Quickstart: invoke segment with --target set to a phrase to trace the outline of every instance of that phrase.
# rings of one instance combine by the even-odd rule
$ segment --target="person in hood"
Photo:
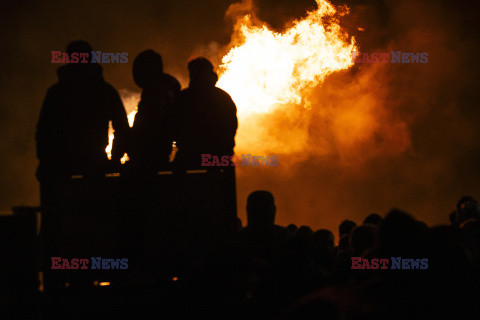
[[[129,129],[126,113],[122,101],[114,87],[105,81],[102,74],[102,68],[99,64],[91,63],[91,47],[86,41],[73,41],[67,47],[67,52],[70,57],[72,53],[89,53],[88,63],[70,63],[57,69],[59,81],[48,89],[41,111],[36,133],[37,156],[39,161],[38,179],[43,179],[56,176],[80,174],[86,177],[91,176],[102,176],[109,167],[119,166],[119,160],[127,150]],[[108,160],[105,150],[108,143],[108,133],[110,120],[115,131],[115,137],[112,149],[112,160]]]
[[[201,57],[189,62],[188,66],[190,81],[189,87],[181,92],[179,122],[179,129],[177,140],[178,149],[176,162],[182,166],[192,169],[200,167],[202,162],[201,154],[209,154],[219,156],[232,156],[235,143],[235,137],[238,125],[236,106],[229,94],[216,86],[218,78],[210,61]]]
[[[140,53],[135,59],[133,63],[133,76],[135,83],[142,89],[141,99],[132,129],[132,148],[130,158],[132,165],[138,171],[149,173],[153,173],[164,168],[168,164],[174,138],[175,124],[175,114],[177,111],[177,102],[181,87],[177,79],[163,72],[163,63],[161,55],[152,50],[147,50]]]

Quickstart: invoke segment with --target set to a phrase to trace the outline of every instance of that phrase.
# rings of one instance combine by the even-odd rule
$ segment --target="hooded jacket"
[[[61,174],[86,174],[105,171],[109,164],[105,149],[108,144],[108,137],[109,121],[112,121],[115,137],[112,152],[112,163],[117,163],[127,149],[128,132],[129,128],[125,110],[122,102],[116,90],[104,80],[101,67],[97,64],[68,64],[57,69],[59,82],[48,89],[41,111],[36,133],[37,156],[40,162],[39,170],[40,176],[46,177]]]

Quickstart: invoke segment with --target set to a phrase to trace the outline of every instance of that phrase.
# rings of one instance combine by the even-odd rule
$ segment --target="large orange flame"
[[[332,18],[336,12],[332,5],[323,0],[317,0],[318,7],[316,11],[309,12],[306,18],[294,22],[292,27],[283,32],[279,33],[270,30],[266,25],[256,26],[252,23],[252,14],[248,14],[237,20],[232,43],[233,47],[223,59],[220,68],[220,77],[217,86],[228,92],[237,104],[239,117],[244,117],[254,113],[266,113],[283,104],[293,103],[308,106],[308,101],[304,96],[304,90],[314,87],[320,83],[330,74],[336,71],[348,68],[353,65],[351,55],[356,49],[354,38],[347,42],[347,35],[342,33],[336,19],[329,19],[329,24],[325,26],[324,21],[327,17]]]
[[[308,13],[304,18],[291,23],[289,28],[281,32],[275,32],[256,17],[251,0],[245,0],[241,4],[244,14],[237,17],[228,53],[223,58],[219,70],[219,79],[217,86],[223,89],[231,95],[237,106],[240,126],[236,139],[237,143],[236,152],[240,152],[265,154],[270,153],[291,153],[305,150],[307,145],[309,116],[304,113],[312,106],[309,97],[310,91],[324,81],[326,77],[334,72],[347,69],[353,65],[351,57],[352,51],[358,51],[354,38],[342,31],[339,25],[338,17],[349,10],[343,6],[341,14],[326,0],[317,0],[317,9]],[[123,91],[121,95],[127,110],[130,126],[132,126],[140,94]],[[113,133],[110,132],[110,144],[106,150],[110,158]]]
[[[302,150],[307,142],[306,118],[302,114],[302,109],[310,108],[309,94],[310,90],[323,82],[327,76],[336,71],[347,69],[353,65],[351,55],[352,51],[358,51],[353,37],[349,39],[348,35],[341,30],[337,16],[339,15],[333,6],[325,0],[317,0],[317,9],[307,13],[305,18],[292,22],[289,28],[282,32],[275,32],[255,17],[251,1],[244,2],[250,12],[237,18],[230,50],[223,58],[219,71],[220,76],[217,85],[231,95],[237,106],[240,125],[237,137],[237,151],[266,153],[267,152],[283,152],[288,153]],[[279,120],[289,119],[282,127],[283,132],[274,132],[265,126],[264,116],[275,112],[283,113]],[[348,8],[343,8],[343,15]]]

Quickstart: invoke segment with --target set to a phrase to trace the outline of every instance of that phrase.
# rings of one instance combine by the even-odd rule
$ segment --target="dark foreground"
[[[160,192],[150,201],[146,201],[151,195],[142,195],[142,189],[133,191],[115,182],[108,187],[93,185],[87,195],[79,186],[73,199],[63,195],[65,202],[76,203],[67,214],[43,208],[16,208],[13,215],[1,217],[2,251],[2,275],[5,279],[2,287],[3,319],[286,319],[479,319],[480,224],[478,218],[478,203],[470,198],[464,198],[451,215],[451,225],[430,228],[424,223],[401,211],[393,210],[385,216],[371,215],[363,222],[344,221],[339,228],[340,239],[335,242],[333,232],[325,229],[315,231],[306,226],[281,227],[255,217],[268,209],[263,202],[252,202],[248,212],[248,227],[241,228],[236,219],[236,212],[218,213],[218,208],[230,209],[233,203],[222,203],[205,194],[205,188],[195,188],[195,182],[187,183],[193,189],[185,190],[189,197],[174,188]],[[101,270],[91,268],[92,257],[128,259],[128,268]],[[36,211],[50,215],[47,236],[44,225],[38,236]],[[73,258],[89,258],[88,269],[74,269]],[[63,269],[52,269],[52,256],[68,259],[68,266],[62,262]],[[88,213],[94,202],[98,210]],[[99,190],[112,190],[110,196]],[[112,200],[111,194],[123,195]],[[38,275],[41,270],[43,278],[40,282]],[[217,189],[217,196],[224,192]],[[97,199],[89,203],[85,199]],[[138,207],[139,197],[143,204]]]

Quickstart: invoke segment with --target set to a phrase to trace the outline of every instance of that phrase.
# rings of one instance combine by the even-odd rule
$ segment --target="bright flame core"
[[[236,104],[240,126],[236,138],[236,153],[253,153],[263,155],[284,153],[298,155],[308,149],[310,115],[306,112],[311,106],[311,90],[320,84],[332,73],[350,68],[353,64],[351,55],[353,51],[359,51],[354,39],[340,29],[338,16],[348,13],[348,7],[342,7],[340,13],[326,0],[317,0],[317,9],[307,13],[306,17],[292,22],[289,28],[281,32],[275,32],[257,18],[251,0],[245,0],[241,3],[232,5],[226,15],[237,5],[249,12],[241,16],[237,15],[229,51],[223,58],[218,71],[219,79],[216,85],[229,93]],[[120,93],[128,115],[130,127],[133,123],[140,95],[123,89]],[[109,145],[106,150],[110,159],[113,134],[112,129],[109,134]],[[121,162],[124,163],[129,156],[125,155]]]
[[[337,12],[331,4],[323,0],[317,0],[318,9],[308,13],[304,19],[293,22],[292,27],[280,33],[270,30],[266,25],[255,26],[251,20],[258,20],[250,14],[245,15],[237,20],[232,43],[232,49],[223,57],[219,72],[220,76],[217,86],[223,89],[231,95],[237,106],[239,119],[244,118],[255,113],[269,113],[282,105],[289,104],[302,105],[309,108],[309,102],[304,92],[323,82],[326,77],[333,72],[348,68],[353,65],[351,55],[352,51],[357,50],[354,38],[348,41],[348,35],[341,32],[338,21],[334,16]],[[328,24],[324,21],[328,18]]]

